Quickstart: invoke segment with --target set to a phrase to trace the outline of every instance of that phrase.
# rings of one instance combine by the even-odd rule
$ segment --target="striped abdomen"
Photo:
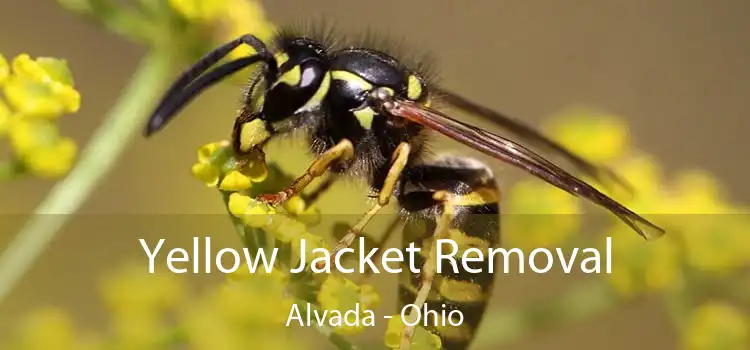
[[[489,271],[488,249],[497,247],[500,239],[500,220],[499,193],[490,171],[471,162],[474,167],[456,167],[455,158],[450,166],[440,165],[420,166],[416,176],[413,171],[405,177],[406,183],[400,197],[401,206],[410,214],[404,230],[404,246],[412,242],[421,249],[415,256],[415,265],[421,272],[435,242],[436,227],[448,204],[452,208],[453,216],[447,231],[442,234],[449,242],[455,242],[455,246],[444,242],[441,246],[442,256],[450,255],[456,247],[455,265],[451,259],[443,259],[439,263],[441,270],[435,277],[427,302],[427,309],[437,312],[426,316],[423,311],[421,324],[428,324],[428,329],[437,333],[443,339],[443,348],[451,350],[466,349],[472,340],[486,310],[493,287],[493,276]],[[399,289],[400,308],[413,303],[418,289],[422,284],[423,274],[415,274],[405,267],[402,274]],[[439,191],[444,191],[452,195],[452,204],[430,201],[431,195]],[[466,256],[473,259],[463,262],[461,258],[468,248],[476,248],[482,252],[482,260],[475,251]],[[462,317],[453,312],[454,317],[449,320],[441,319],[455,310],[460,311]],[[462,318],[463,323],[455,325]]]

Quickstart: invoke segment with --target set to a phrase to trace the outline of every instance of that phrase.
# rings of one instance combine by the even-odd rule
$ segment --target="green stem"
[[[54,187],[43,201],[34,211],[34,215],[17,235],[0,258],[0,302],[5,298],[48,245],[59,231],[78,210],[102,180],[112,169],[133,136],[139,132],[160,91],[170,75],[171,56],[165,52],[150,52],[141,63],[128,86],[91,139],[71,173]]]

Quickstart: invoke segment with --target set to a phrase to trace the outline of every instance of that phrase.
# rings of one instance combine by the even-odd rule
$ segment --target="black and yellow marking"
[[[494,247],[499,241],[499,194],[489,171],[477,162],[461,157],[452,157],[425,162],[426,130],[431,129],[495,158],[517,166],[557,187],[589,200],[609,210],[644,237],[659,237],[664,231],[558,166],[510,140],[501,140],[500,136],[458,121],[439,110],[426,108],[438,95],[441,103],[495,122],[515,135],[565,158],[588,175],[598,179],[617,178],[608,170],[591,164],[528,126],[432,84],[428,71],[413,62],[403,62],[384,51],[365,45],[335,44],[323,37],[291,31],[280,31],[272,48],[251,34],[243,35],[214,49],[185,71],[170,87],[151,115],[143,133],[147,136],[161,130],[183,107],[208,88],[232,74],[252,65],[262,65],[248,91],[232,132],[232,145],[239,159],[259,153],[272,138],[300,131],[307,135],[309,151],[318,157],[304,174],[282,192],[260,196],[261,200],[280,203],[303,190],[315,178],[327,172],[356,175],[368,182],[370,189],[379,193],[378,203],[355,225],[339,246],[349,245],[370,219],[395,192],[402,211],[418,218],[406,221],[412,226],[422,222],[425,226],[406,228],[418,234],[406,235],[406,243],[415,242],[427,250],[416,262],[425,265],[421,276],[407,276],[401,287],[401,303],[425,303],[431,308],[444,305],[465,312],[465,323],[459,327],[434,329],[443,338],[446,349],[464,349],[470,342],[483,313],[492,287],[492,276],[465,272],[434,274],[436,267],[428,251],[438,237],[454,238],[462,251],[472,247]],[[255,54],[220,63],[229,53],[241,45],[250,46]],[[484,267],[489,261],[477,263]]]
[[[424,302],[429,310],[442,311],[460,310],[464,317],[463,324],[454,327],[441,320],[427,319],[429,325],[439,324],[427,328],[440,336],[445,350],[463,350],[468,347],[482,319],[492,292],[494,277],[487,269],[491,263],[486,255],[482,261],[465,262],[472,269],[482,269],[481,273],[475,274],[464,270],[460,256],[469,248],[477,248],[485,252],[500,243],[500,191],[491,179],[481,177],[481,171],[475,172],[476,177],[471,179],[471,172],[464,169],[426,166],[423,172],[432,176],[419,176],[423,184],[435,180],[433,184],[439,184],[438,178],[443,177],[447,186],[431,193],[436,194],[445,193],[445,199],[425,207],[421,212],[434,213],[423,220],[409,220],[404,229],[404,246],[414,241],[420,249],[420,253],[414,256],[414,266],[422,266],[420,274],[413,274],[408,268],[403,269],[399,290],[399,307],[420,302],[420,294],[425,291]],[[441,274],[431,275],[431,271],[436,271],[434,250],[438,238],[454,240],[459,252],[455,255],[459,271],[454,271],[451,262],[442,261]],[[430,188],[404,194],[402,204],[409,208],[412,200],[417,201],[421,193],[430,193]],[[427,293],[423,288],[430,288]]]

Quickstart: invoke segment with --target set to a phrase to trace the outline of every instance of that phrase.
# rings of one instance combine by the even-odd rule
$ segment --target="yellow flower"
[[[198,161],[201,163],[208,162],[208,163],[212,162],[214,157],[223,149],[230,147],[230,143],[225,141],[220,142],[212,142],[199,147],[197,154]]]
[[[65,60],[45,57],[40,57],[34,60],[27,54],[23,53],[14,58],[12,65],[14,74],[42,82],[59,83],[72,86],[74,82]]]
[[[62,176],[70,170],[76,157],[77,147],[72,139],[60,136],[57,127],[49,121],[41,119],[34,119],[24,118],[15,120],[10,123],[9,137],[11,145],[14,151],[23,162],[28,170],[39,176],[49,178]]]
[[[556,246],[566,241],[578,232],[580,227],[581,217],[580,199],[552,186],[537,180],[530,180],[517,183],[510,189],[503,226],[509,247],[530,248]]]
[[[218,308],[219,312],[228,319],[239,324],[246,323],[251,323],[261,326],[283,326],[292,307],[293,301],[284,295],[284,286],[270,277],[261,277],[256,280],[252,279],[239,283],[228,285],[220,289],[213,300],[214,305]]]
[[[229,196],[228,207],[230,213],[237,217],[240,217],[245,214],[246,211],[250,205],[253,200],[248,196],[237,193],[233,193]]]
[[[342,312],[353,310],[359,307],[359,315],[360,319],[365,316],[365,311],[374,309],[380,304],[380,297],[372,286],[366,285],[359,286],[348,279],[336,276],[329,276],[323,283],[321,287],[317,298],[320,305],[323,309],[330,310],[338,310]],[[342,323],[341,327],[335,327],[334,331],[341,334],[354,334],[360,332],[364,329],[364,324],[353,319],[349,319]],[[356,317],[352,312],[348,316]],[[356,326],[350,326],[345,323],[354,324]]]
[[[306,203],[302,198],[298,196],[294,196],[282,204],[284,208],[287,212],[297,215],[303,212],[306,208]]]
[[[678,224],[678,233],[683,242],[688,264],[703,271],[716,272],[726,271],[744,266],[750,261],[750,238],[747,234],[747,228],[750,223],[748,216],[742,214],[739,209],[731,207],[722,197],[718,182],[710,175],[700,171],[688,171],[683,173],[676,179],[675,194],[672,199],[675,213],[674,221]]]
[[[413,334],[411,349],[416,350],[437,350],[442,348],[442,341],[438,336],[428,331],[421,326],[417,326]],[[400,349],[401,343],[406,326],[403,321],[400,315],[391,315],[387,325],[387,329],[385,335],[385,345],[391,349]]]
[[[186,19],[191,21],[207,23],[215,20],[225,13],[226,8],[226,4],[224,0],[169,0],[169,5],[178,13]]]
[[[266,337],[273,336],[277,341],[276,346],[284,343],[281,339],[287,338],[285,323],[293,304],[293,300],[285,295],[289,279],[287,275],[274,270],[270,274],[260,270],[255,274],[239,274],[228,278],[230,282],[211,292],[197,300],[185,305],[183,320],[188,332],[188,339],[192,349],[239,349],[246,348],[248,344],[262,348],[288,349],[286,347],[260,347],[261,344],[266,344]]]
[[[10,69],[7,61],[4,56],[0,53],[0,85],[2,85],[7,77],[8,77],[10,73]]]
[[[214,187],[217,185],[219,177],[219,170],[211,164],[206,162],[200,162],[194,164],[191,168],[191,173],[194,177],[200,181],[205,183],[209,187]]]
[[[221,190],[234,192],[249,189],[252,185],[252,183],[261,182],[267,177],[267,171],[262,154],[251,154],[244,158],[242,163],[238,163],[231,155],[231,144],[226,141],[209,143],[202,146],[198,149],[197,154],[198,161],[191,166],[191,174],[209,187],[216,187],[218,183],[218,179],[223,177],[222,183],[218,185]]]
[[[294,252],[301,252],[301,239],[305,239],[305,255],[307,260],[310,261],[314,259],[323,256],[319,253],[312,253],[316,249],[323,249],[330,252],[331,250],[329,246],[322,237],[308,232],[302,232],[299,236],[295,237],[296,239],[291,240],[292,248]]]
[[[71,349],[75,349],[77,341],[76,333],[73,321],[69,315],[58,309],[47,308],[35,311],[24,319],[21,326],[19,337],[20,337],[21,349],[28,350]]]
[[[22,54],[13,59],[13,74],[4,82],[4,92],[9,103],[20,113],[26,115],[53,119],[63,114],[77,112],[80,107],[80,95],[73,87],[73,81],[65,61],[51,58],[40,58],[33,60],[26,54]]]
[[[57,143],[53,146],[40,148],[31,153],[24,159],[27,169],[36,175],[45,178],[56,178],[67,174],[72,167],[76,158],[77,150],[77,144],[70,138],[64,137],[59,139]]]
[[[682,281],[680,266],[680,252],[673,236],[665,236],[659,239],[647,242],[645,241],[626,226],[617,226],[610,235],[612,244],[612,271],[607,277],[611,285],[620,293],[625,296],[632,296],[641,292],[658,292],[679,288]]]
[[[0,99],[0,136],[5,136],[8,130],[13,119],[13,113],[4,100]]]
[[[46,120],[38,120],[25,118],[17,120],[10,124],[10,131],[9,140],[15,153],[22,157],[34,152],[37,148],[49,147],[57,143],[60,137],[58,128],[52,123]]]
[[[227,0],[227,10],[224,18],[222,22],[224,28],[221,35],[224,42],[228,38],[232,39],[248,33],[251,33],[267,44],[269,44],[277,29],[266,17],[265,11],[259,1],[255,0]],[[254,53],[252,49],[246,45],[242,45],[230,53],[230,58],[237,58],[246,56]]]
[[[102,293],[107,306],[117,314],[126,314],[141,311],[148,314],[155,314],[162,310],[171,309],[184,300],[183,287],[181,282],[176,275],[168,271],[155,270],[154,274],[150,274],[146,266],[136,265],[128,265],[115,272],[104,280],[102,284]]]
[[[741,350],[746,348],[750,339],[750,321],[747,316],[742,314],[739,310],[721,302],[710,302],[700,306],[694,310],[690,318],[687,329],[684,333],[684,341],[687,350]]]
[[[302,223],[290,217],[282,215],[273,217],[273,221],[268,229],[278,241],[285,243],[296,242],[306,234],[306,226]],[[315,237],[320,237],[311,235]]]
[[[252,184],[251,179],[247,176],[238,171],[234,170],[226,174],[219,185],[219,189],[226,191],[240,191],[245,190],[250,188]]]
[[[635,153],[628,156],[627,158],[615,165],[613,170],[632,187],[633,193],[626,193],[621,187],[603,188],[599,188],[604,192],[619,200],[635,211],[641,213],[670,213],[670,208],[665,206],[667,202],[663,200],[664,196],[662,183],[664,182],[662,170],[657,161],[648,155]]]
[[[148,310],[136,309],[125,309],[113,315],[113,336],[120,348],[127,349],[137,349],[152,348],[161,341],[160,336],[169,330],[163,318],[163,315],[154,313]]]
[[[552,119],[552,123],[547,128],[550,134],[562,144],[586,159],[596,163],[608,162],[623,155],[629,147],[630,137],[627,123],[622,118],[605,112],[582,109],[572,109]]]
[[[273,269],[268,273],[263,269],[257,269],[255,273],[251,273],[246,264],[245,266],[240,268],[233,272],[227,275],[227,279],[231,282],[240,282],[256,278],[268,278],[272,284],[277,285],[286,286],[290,280],[289,272],[278,269]]]
[[[230,212],[236,217],[242,220],[248,226],[256,228],[264,228],[274,223],[272,216],[275,212],[275,209],[253,199],[248,196],[237,193],[232,193],[229,197],[228,208]]]

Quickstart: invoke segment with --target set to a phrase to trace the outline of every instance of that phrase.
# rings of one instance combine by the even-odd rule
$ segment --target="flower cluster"
[[[128,264],[110,274],[102,283],[102,293],[105,304],[110,312],[109,331],[95,334],[78,329],[69,314],[57,309],[42,309],[28,315],[10,341],[1,343],[4,349],[19,350],[45,350],[56,349],[79,350],[132,349],[161,349],[172,348],[181,344],[197,350],[222,349],[246,349],[248,343],[263,349],[305,349],[304,344],[294,340],[285,326],[286,318],[293,301],[285,292],[288,277],[277,272],[240,275],[231,275],[226,283],[199,293],[189,293],[183,280],[176,275],[167,272],[150,274],[144,266]]]
[[[607,278],[614,290],[624,297],[640,293],[665,293],[665,298],[671,298],[676,293],[686,296],[688,302],[679,308],[690,308],[697,304],[684,331],[686,347],[690,349],[740,349],[747,341],[747,316],[729,303],[719,301],[706,304],[690,300],[692,295],[701,294],[705,284],[720,285],[727,289],[743,288],[735,283],[750,266],[750,236],[746,235],[750,220],[747,209],[730,202],[713,176],[701,170],[683,170],[670,178],[653,158],[634,149],[630,144],[624,121],[617,117],[606,113],[576,110],[556,118],[549,129],[558,140],[574,151],[591,159],[613,165],[614,171],[628,181],[634,192],[629,194],[613,188],[601,188],[605,192],[618,199],[624,204],[667,230],[667,235],[645,242],[619,222],[605,232],[613,238],[613,271]],[[750,294],[747,290],[738,294]],[[592,147],[592,136],[596,145]]]
[[[228,142],[217,142],[202,146],[198,152],[198,162],[191,167],[192,174],[209,187],[218,187],[225,195],[227,208],[230,214],[249,230],[244,230],[241,235],[253,235],[262,237],[243,237],[245,241],[263,241],[269,243],[258,248],[278,247],[285,252],[295,252],[281,258],[279,266],[274,266],[274,274],[287,275],[276,268],[291,267],[299,261],[300,241],[305,240],[306,255],[312,259],[317,257],[316,249],[332,250],[321,236],[310,232],[307,227],[316,222],[319,214],[314,207],[308,207],[303,199],[297,196],[291,198],[278,208],[253,199],[255,195],[264,192],[263,188],[255,188],[266,184],[263,180],[279,178],[270,175],[261,153],[246,155],[240,163],[233,156]],[[305,277],[293,279],[285,278],[287,284],[286,289],[295,299],[311,301],[324,310],[353,310],[355,305],[359,303],[361,312],[377,307],[381,299],[372,286],[365,284],[358,284],[348,279],[334,275],[315,276],[309,275]],[[345,321],[341,326],[333,329],[335,333],[344,335],[355,334],[363,330],[362,323],[350,327]],[[277,315],[287,317],[289,313],[289,308],[278,310]]]
[[[0,160],[0,178],[10,178],[24,174],[28,174],[44,178],[57,178],[66,174],[72,166],[76,158],[77,146],[73,139],[60,134],[57,122],[62,115],[77,112],[80,107],[80,94],[75,90],[72,76],[64,60],[46,57],[41,57],[34,59],[27,54],[19,54],[10,63],[0,54],[0,85],[4,98],[0,98],[0,137],[7,139],[13,152],[11,159]]]
[[[750,341],[750,318],[737,310],[737,308],[724,302],[712,301],[699,306],[691,314],[685,334],[685,348],[689,350],[720,349],[745,349]]]
[[[194,24],[210,26],[218,25],[216,40],[222,42],[233,39],[247,33],[252,33],[265,42],[269,41],[275,32],[275,26],[266,17],[264,9],[258,1],[236,0],[211,0],[207,1],[195,0],[169,0],[170,7],[182,18]],[[240,57],[252,53],[250,47],[241,47],[231,53],[231,57]]]

